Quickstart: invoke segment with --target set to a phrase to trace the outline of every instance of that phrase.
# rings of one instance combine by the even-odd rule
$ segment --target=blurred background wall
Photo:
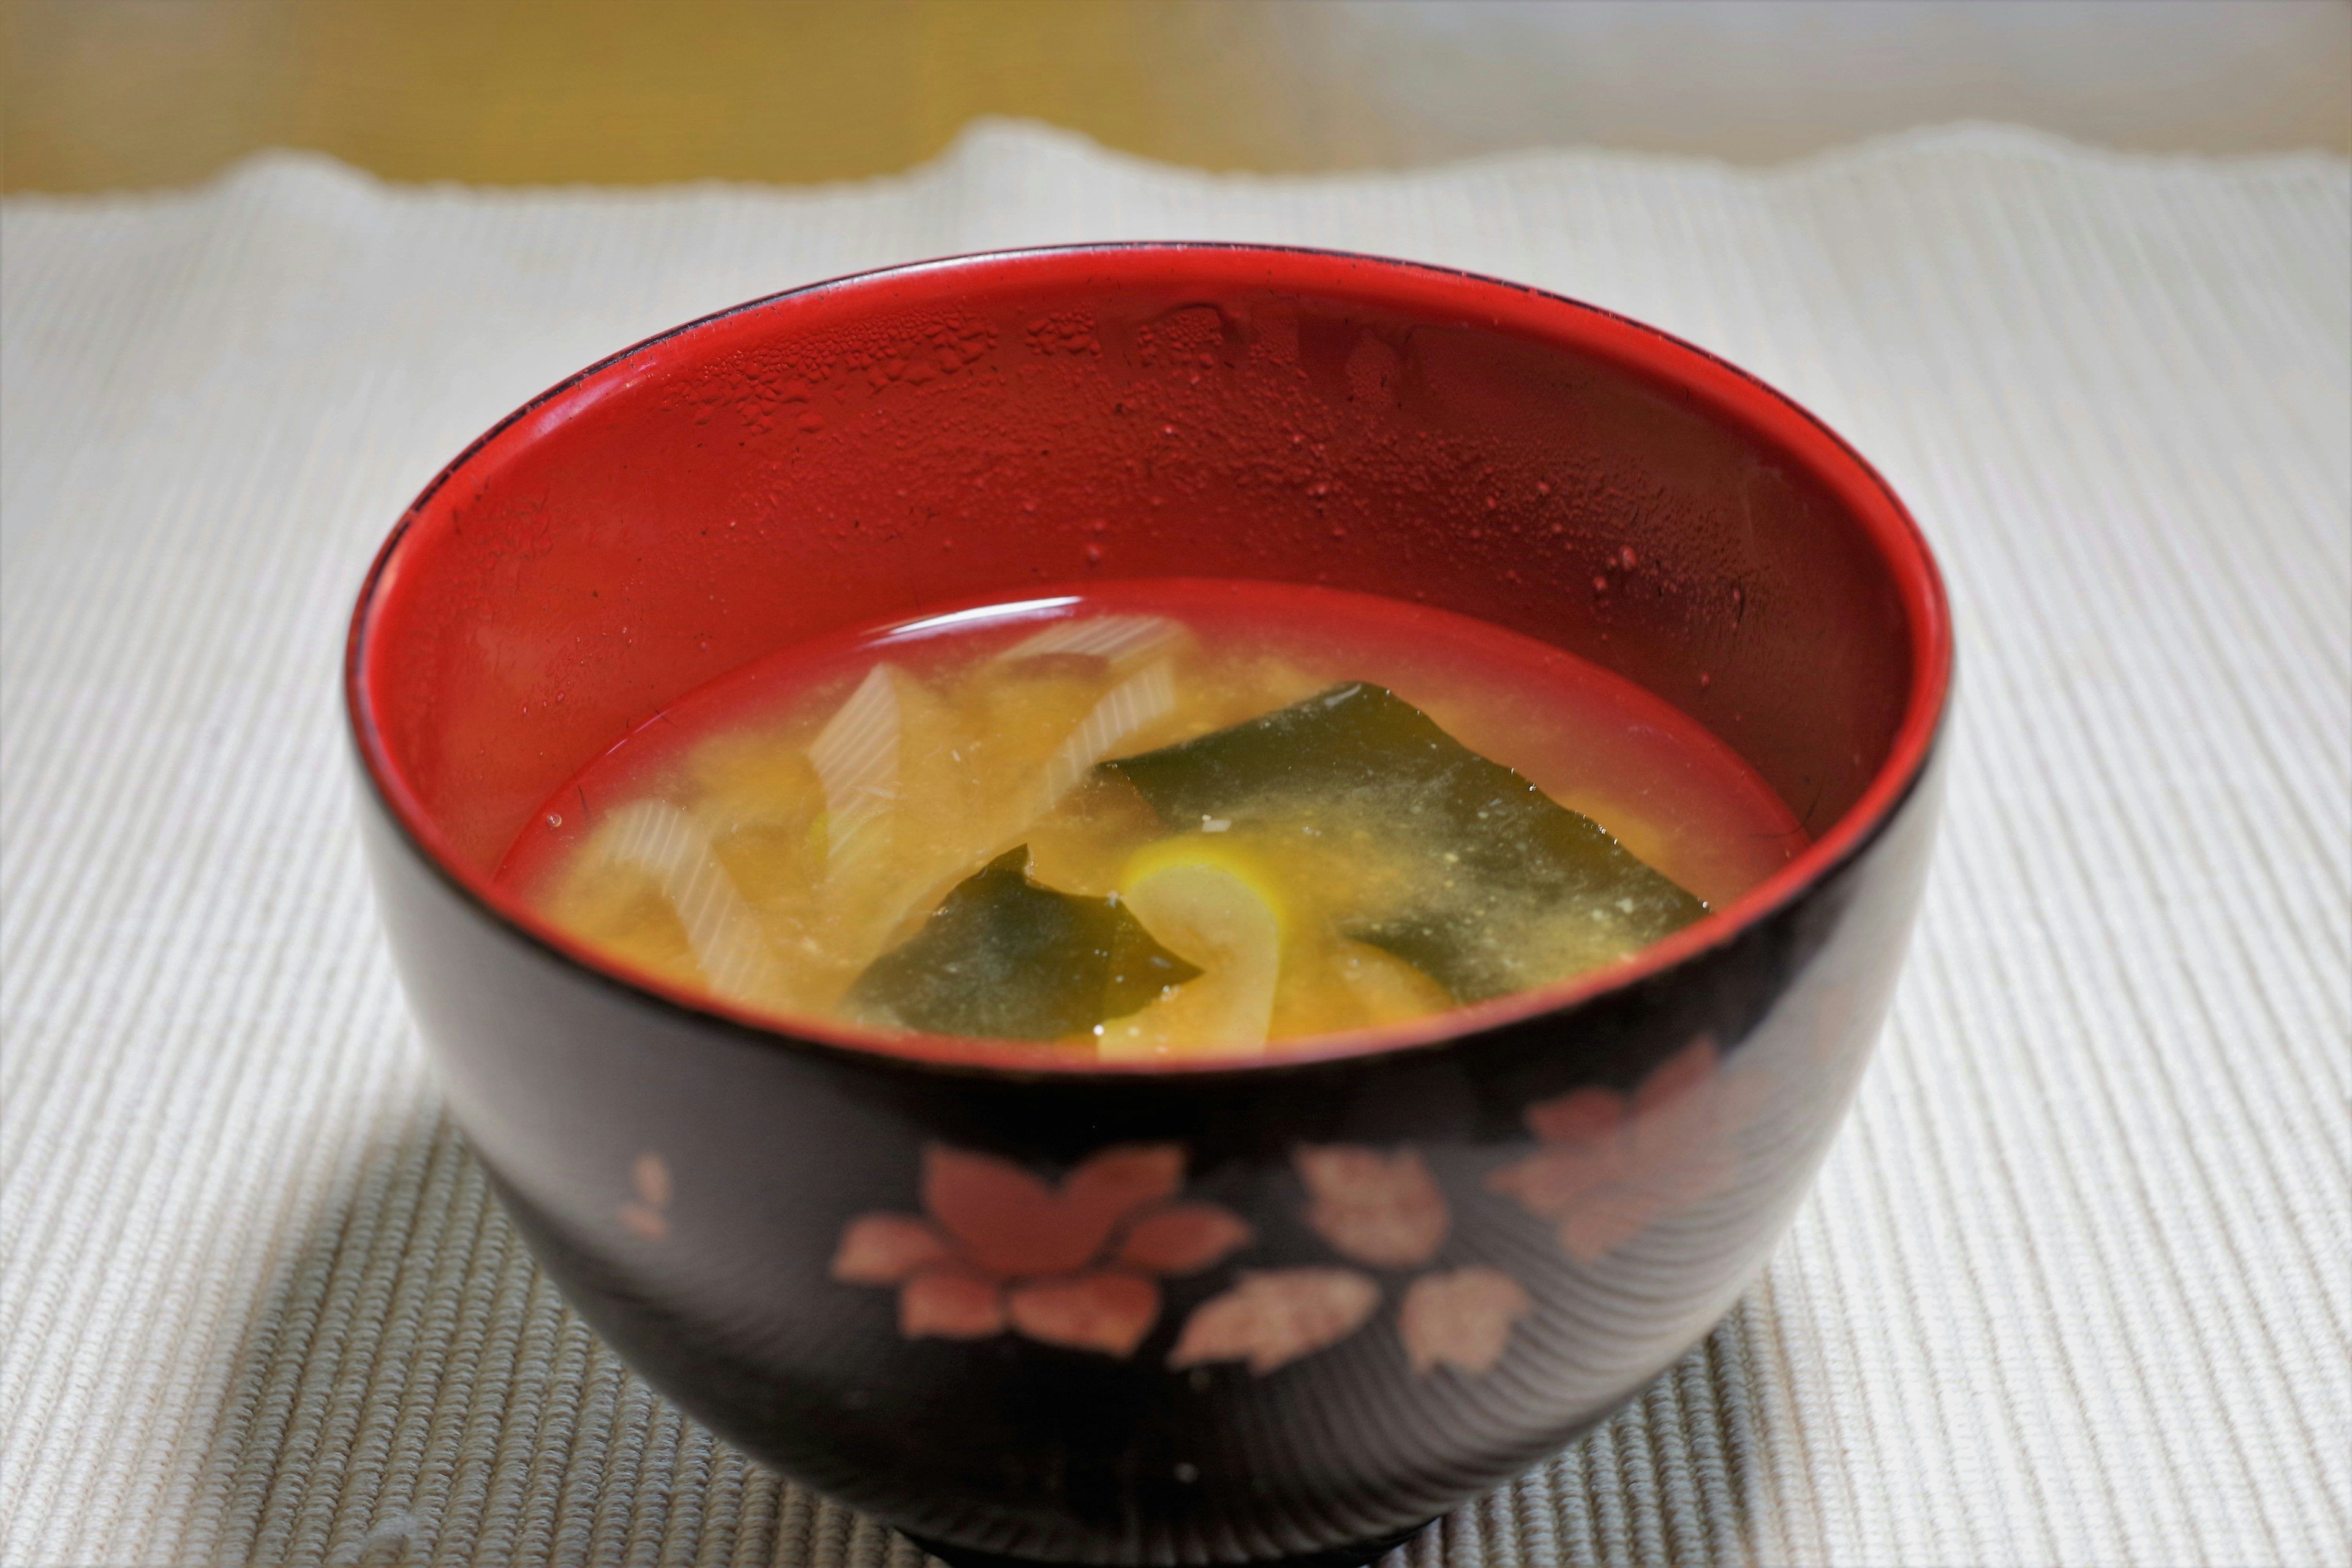
[[[2112,147],[2227,153],[2311,147],[2352,153],[2352,0],[0,0],[5,43],[0,86],[0,185],[56,190],[184,184],[262,145],[313,147],[393,178],[506,182],[825,179],[896,170],[935,153],[975,114],[1033,115],[1149,157],[1219,168],[1320,170],[1410,163],[1510,147],[1578,142],[1764,163],[1909,125],[1969,119],[2020,122]]]

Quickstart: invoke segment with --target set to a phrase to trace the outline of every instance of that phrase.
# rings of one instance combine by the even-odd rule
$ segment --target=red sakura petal
[[[1559,1243],[1572,1257],[1586,1264],[1596,1262],[1645,1228],[1655,1215],[1668,1205],[1664,1195],[1632,1185],[1619,1185],[1597,1191],[1562,1218],[1558,1228]]]
[[[672,1183],[667,1165],[658,1152],[647,1151],[637,1155],[632,1165],[633,1184],[638,1199],[654,1209],[667,1208],[671,1201]]]
[[[1598,1143],[1610,1138],[1624,1118],[1623,1098],[1603,1088],[1586,1088],[1528,1107],[1524,1119],[1536,1136],[1548,1142]]]
[[[917,1216],[887,1212],[858,1215],[845,1227],[829,1271],[835,1279],[857,1284],[897,1284],[919,1270],[948,1261],[950,1254],[945,1243],[930,1226]]]
[[[1506,1349],[1514,1323],[1535,1306],[1526,1290],[1508,1274],[1490,1267],[1474,1266],[1445,1274],[1431,1274],[1414,1280],[1401,1305],[1399,1328],[1415,1373],[1426,1373],[1443,1362],[1475,1376],[1491,1371]]]
[[[1716,1071],[1717,1051],[1712,1035],[1703,1034],[1654,1069],[1638,1089],[1632,1110],[1637,1118],[1653,1114],[1664,1106],[1704,1089]]]
[[[1065,1199],[1091,1212],[1100,1209],[1116,1220],[1144,1205],[1174,1196],[1182,1184],[1185,1165],[1184,1150],[1178,1144],[1121,1145],[1097,1152],[1075,1168],[1063,1185]]]
[[[1243,1274],[1235,1288],[1199,1306],[1188,1320],[1168,1364],[1178,1370],[1216,1362],[1246,1359],[1253,1373],[1261,1375],[1341,1340],[1359,1328],[1377,1306],[1381,1289],[1370,1278],[1346,1268],[1307,1268]]]
[[[1762,1072],[1752,1068],[1719,1074],[1700,1089],[1684,1094],[1638,1117],[1631,1129],[1632,1165],[1645,1172],[1656,1172],[1676,1163],[1736,1159],[1738,1132],[1752,1119],[1769,1091]]]
[[[1449,1210],[1417,1151],[1406,1147],[1391,1155],[1358,1146],[1298,1147],[1293,1161],[1314,1198],[1307,1217],[1315,1229],[1338,1250],[1362,1262],[1389,1268],[1423,1263],[1441,1245],[1449,1225]]]
[[[1548,1146],[1520,1161],[1491,1172],[1485,1180],[1488,1190],[1513,1196],[1532,1214],[1551,1218],[1564,1213],[1590,1191],[1622,1177],[1623,1157],[1614,1146],[1593,1149],[1570,1144]]]
[[[899,1297],[899,1327],[904,1338],[929,1337],[975,1339],[997,1334],[1004,1328],[1004,1312],[997,1282],[980,1276],[950,1271],[919,1274],[902,1286]]]
[[[1149,1280],[1134,1275],[1106,1271],[1072,1278],[1036,1281],[1015,1287],[1009,1294],[1009,1313],[1014,1329],[1034,1340],[1071,1348],[1099,1351],[1118,1358],[1129,1355],[1156,1321],[1160,1308],[1158,1288]]]
[[[1759,1110],[1771,1091],[1768,1076],[1755,1068],[1722,1073],[1714,1037],[1703,1033],[1650,1073],[1629,1103],[1601,1090],[1585,1089],[1528,1109],[1527,1121],[1547,1142],[1535,1155],[1489,1173],[1487,1187],[1516,1197],[1529,1212],[1557,1220],[1559,1243],[1572,1257],[1591,1263],[1626,1242],[1663,1213],[1702,1200],[1736,1181],[1739,1156],[1736,1136]],[[1614,1114],[1612,1134],[1597,1138],[1605,1109]]]
[[[1071,1272],[1091,1260],[1108,1241],[1118,1213],[1097,1213],[1097,1205],[1068,1203],[1028,1173],[1006,1161],[935,1143],[925,1146],[924,1205],[970,1260],[993,1274],[1011,1276]]]
[[[1194,1202],[1169,1205],[1147,1213],[1130,1227],[1118,1253],[1118,1260],[1158,1274],[1181,1276],[1206,1268],[1255,1239],[1251,1226],[1216,1205]]]

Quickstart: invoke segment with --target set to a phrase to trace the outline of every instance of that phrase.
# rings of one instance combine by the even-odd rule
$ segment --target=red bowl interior
[[[1885,482],[1824,426],[1777,392],[1693,346],[1602,310],[1497,280],[1367,257],[1239,247],[1148,245],[1008,253],[934,262],[832,282],[742,306],[642,343],[550,390],[479,440],[413,503],[373,565],[352,628],[347,693],[364,768],[399,826],[462,889],[545,944],[686,1006],[772,1026],[596,958],[491,884],[491,872],[541,800],[587,761],[685,691],[788,643],[943,604],[1137,575],[1305,581],[1423,602],[1499,623],[1612,668],[1692,714],[1755,765],[1816,838],[1810,850],[1749,895],[1613,970],[1416,1024],[1317,1041],[1315,1056],[1423,1041],[1551,1007],[1670,965],[1788,899],[1861,844],[1918,774],[1945,702],[1951,660],[1948,613],[1933,559]],[[901,1055],[1050,1066],[1015,1047],[891,1037],[809,1020],[792,1034]]]

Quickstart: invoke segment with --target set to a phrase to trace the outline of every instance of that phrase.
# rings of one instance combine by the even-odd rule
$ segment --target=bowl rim
[[[1940,570],[1925,535],[1885,479],[1826,423],[1780,389],[1697,344],[1589,301],[1466,269],[1335,248],[1214,241],[1145,240],[1030,247],[958,254],[848,273],[745,300],[647,336],[555,383],[492,425],[444,467],[405,508],[374,555],[359,590],[345,641],[343,698],[359,772],[405,847],[461,900],[560,964],[628,997],[755,1047],[810,1052],[864,1063],[1010,1080],[1111,1081],[1164,1078],[1238,1079],[1440,1049],[1639,986],[1733,943],[1797,903],[1870,847],[1925,776],[1948,713],[1955,658],[1949,603]],[[1311,1036],[1262,1056],[1110,1062],[1055,1057],[1029,1043],[874,1029],[828,1019],[774,1015],[736,1006],[608,958],[541,917],[461,858],[404,780],[383,739],[366,672],[370,634],[404,541],[437,494],[509,431],[570,395],[608,379],[656,349],[743,314],[837,291],[977,268],[1015,269],[1087,258],[1196,253],[1340,263],[1429,291],[1417,308],[1451,296],[1457,315],[1540,340],[1580,326],[1575,345],[1694,392],[1793,454],[1863,524],[1902,598],[1915,657],[1902,717],[1886,755],[1861,794],[1823,835],[1762,882],[1685,928],[1614,963],[1552,984],[1395,1024]]]

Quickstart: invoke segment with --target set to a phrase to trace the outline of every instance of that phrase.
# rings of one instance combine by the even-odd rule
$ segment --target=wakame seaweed
[[[1040,886],[1027,877],[1028,850],[1025,845],[1003,854],[954,888],[916,934],[870,964],[850,992],[849,1004],[861,1014],[912,1029],[982,1037],[1048,1040],[1080,1035],[1103,1020],[1132,1012],[1201,972],[1160,945],[1114,899],[1083,897]]]
[[[1350,681],[1258,717],[1171,746],[1101,764],[1133,785],[1167,825],[1253,835],[1322,834],[1331,852],[1392,867],[1401,897],[1391,907],[1341,915],[1340,934],[1381,947],[1423,970],[1461,1001],[1476,1001],[1535,984],[1671,934],[1706,912],[1701,901],[1633,856],[1591,818],[1557,804],[1521,774],[1462,745],[1426,714],[1382,687]]]

